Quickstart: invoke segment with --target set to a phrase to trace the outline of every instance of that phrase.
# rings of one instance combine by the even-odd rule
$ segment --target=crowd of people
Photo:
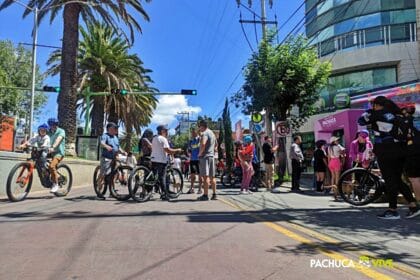
[[[371,162],[376,159],[381,175],[385,182],[385,190],[389,205],[388,209],[377,217],[383,219],[400,219],[397,209],[397,201],[398,193],[401,193],[409,204],[409,210],[406,217],[411,218],[420,214],[420,210],[416,200],[420,199],[420,133],[413,124],[413,108],[400,109],[394,102],[382,96],[374,98],[371,109],[367,110],[358,120],[359,126],[370,126],[373,133],[373,144],[370,140],[370,134],[368,130],[360,129],[351,144],[348,153],[339,143],[339,137],[331,136],[329,143],[323,140],[316,141],[316,149],[314,153],[314,169],[316,190],[320,192],[333,190],[335,198],[338,199],[337,186],[341,173],[345,167],[345,160],[347,156],[353,167],[368,168]],[[304,159],[299,147],[300,141],[298,135],[291,149],[292,167],[292,172],[297,174],[292,175],[292,188],[295,188],[300,176],[300,168],[299,164]],[[415,196],[408,185],[402,180],[404,172],[411,183]],[[330,178],[326,181],[327,173]]]

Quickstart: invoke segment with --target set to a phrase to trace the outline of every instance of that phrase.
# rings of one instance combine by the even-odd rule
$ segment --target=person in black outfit
[[[274,169],[274,152],[277,151],[277,146],[273,147],[272,145],[272,141],[271,137],[267,136],[264,137],[265,142],[262,147],[264,156],[263,161],[265,165],[266,174],[265,179],[265,183],[267,190],[268,191],[273,190],[272,189],[274,185],[273,181]]]
[[[300,136],[295,136],[294,138],[294,142],[291,146],[290,151],[290,156],[292,163],[292,186],[291,190],[294,192],[303,192],[300,188],[300,182],[302,163],[304,159],[304,156],[300,147],[300,145],[302,141]]]
[[[410,217],[415,213],[420,211],[408,185],[401,180],[405,159],[406,143],[398,140],[393,137],[390,132],[393,128],[396,116],[402,112],[395,103],[383,96],[377,96],[372,103],[373,109],[368,110],[359,118],[358,123],[363,126],[367,125],[371,125],[375,136],[375,140],[373,152],[377,157],[382,176],[385,181],[385,186],[389,204],[389,208],[382,214],[376,217],[383,219],[401,219],[397,209],[397,202],[398,192],[402,193],[404,197],[409,203],[409,212],[406,217]]]
[[[327,141],[323,140],[319,140],[314,144],[316,145],[316,149],[314,153],[314,170],[316,178],[316,190],[317,192],[321,192],[325,177],[325,175],[327,168],[327,157],[325,152],[323,148]]]

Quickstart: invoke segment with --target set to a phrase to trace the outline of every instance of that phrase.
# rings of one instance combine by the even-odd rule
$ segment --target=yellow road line
[[[342,261],[347,260],[347,261],[350,259],[338,253],[318,245],[306,238],[279,225],[275,223],[271,222],[264,221],[264,219],[257,215],[250,213],[248,214],[255,219],[261,221],[266,226],[292,239],[302,243],[313,247],[319,250],[323,254],[333,259]],[[387,275],[383,274],[363,265],[359,264],[358,261],[353,261],[354,265],[353,269],[373,279],[378,280],[389,280],[394,278]],[[218,199],[228,205],[239,210],[247,211],[241,207],[223,199]]]

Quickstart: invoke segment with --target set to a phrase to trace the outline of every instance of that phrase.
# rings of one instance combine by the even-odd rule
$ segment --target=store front
[[[351,142],[355,139],[356,134],[360,127],[357,122],[359,118],[365,110],[355,109],[348,109],[331,115],[318,120],[314,122],[315,141],[321,140],[325,140],[328,144],[331,136],[335,136],[340,138],[340,144],[346,148],[347,154],[349,151]],[[345,168],[349,168],[352,164],[347,156],[346,164]]]

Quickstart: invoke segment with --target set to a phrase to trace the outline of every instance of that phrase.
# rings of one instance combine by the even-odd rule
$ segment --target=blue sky
[[[253,19],[253,15],[243,7],[238,8],[236,0],[154,0],[150,3],[145,3],[144,7],[151,18],[150,22],[140,21],[143,30],[142,34],[138,33],[132,51],[140,56],[146,67],[153,70],[152,77],[157,88],[162,92],[177,92],[184,88],[198,90],[198,96],[159,96],[160,101],[151,126],[161,123],[168,123],[172,127],[177,126],[176,113],[182,111],[191,111],[194,119],[200,114],[215,118],[219,117],[224,105],[224,100],[238,90],[243,82],[242,74],[235,80],[244,64],[245,65],[252,52],[243,34],[239,20],[241,12],[243,19]],[[32,43],[31,32],[33,21],[33,16],[22,19],[24,8],[16,4],[0,12],[0,40],[8,39],[16,44],[21,42]],[[50,25],[47,19],[40,25],[38,40],[39,44],[61,46],[62,28],[61,15]],[[276,14],[280,27],[304,0],[275,0],[272,10],[267,6],[268,19],[273,21]],[[256,50],[257,42],[261,37],[261,25],[245,24],[244,28],[252,47]],[[51,94],[41,119],[35,120],[35,126],[45,118],[57,115],[56,94]],[[304,7],[296,15],[279,33],[280,40],[303,18]],[[46,70],[46,61],[52,49],[39,47],[37,53],[38,57],[37,61],[42,70]],[[231,109],[233,124],[241,118],[246,127],[248,119],[239,112],[233,105]],[[254,0],[251,8],[260,16],[260,0]],[[58,77],[49,77],[45,83],[50,85],[59,85]],[[247,5],[248,0],[242,0],[243,4]],[[26,4],[29,0],[22,0]]]

